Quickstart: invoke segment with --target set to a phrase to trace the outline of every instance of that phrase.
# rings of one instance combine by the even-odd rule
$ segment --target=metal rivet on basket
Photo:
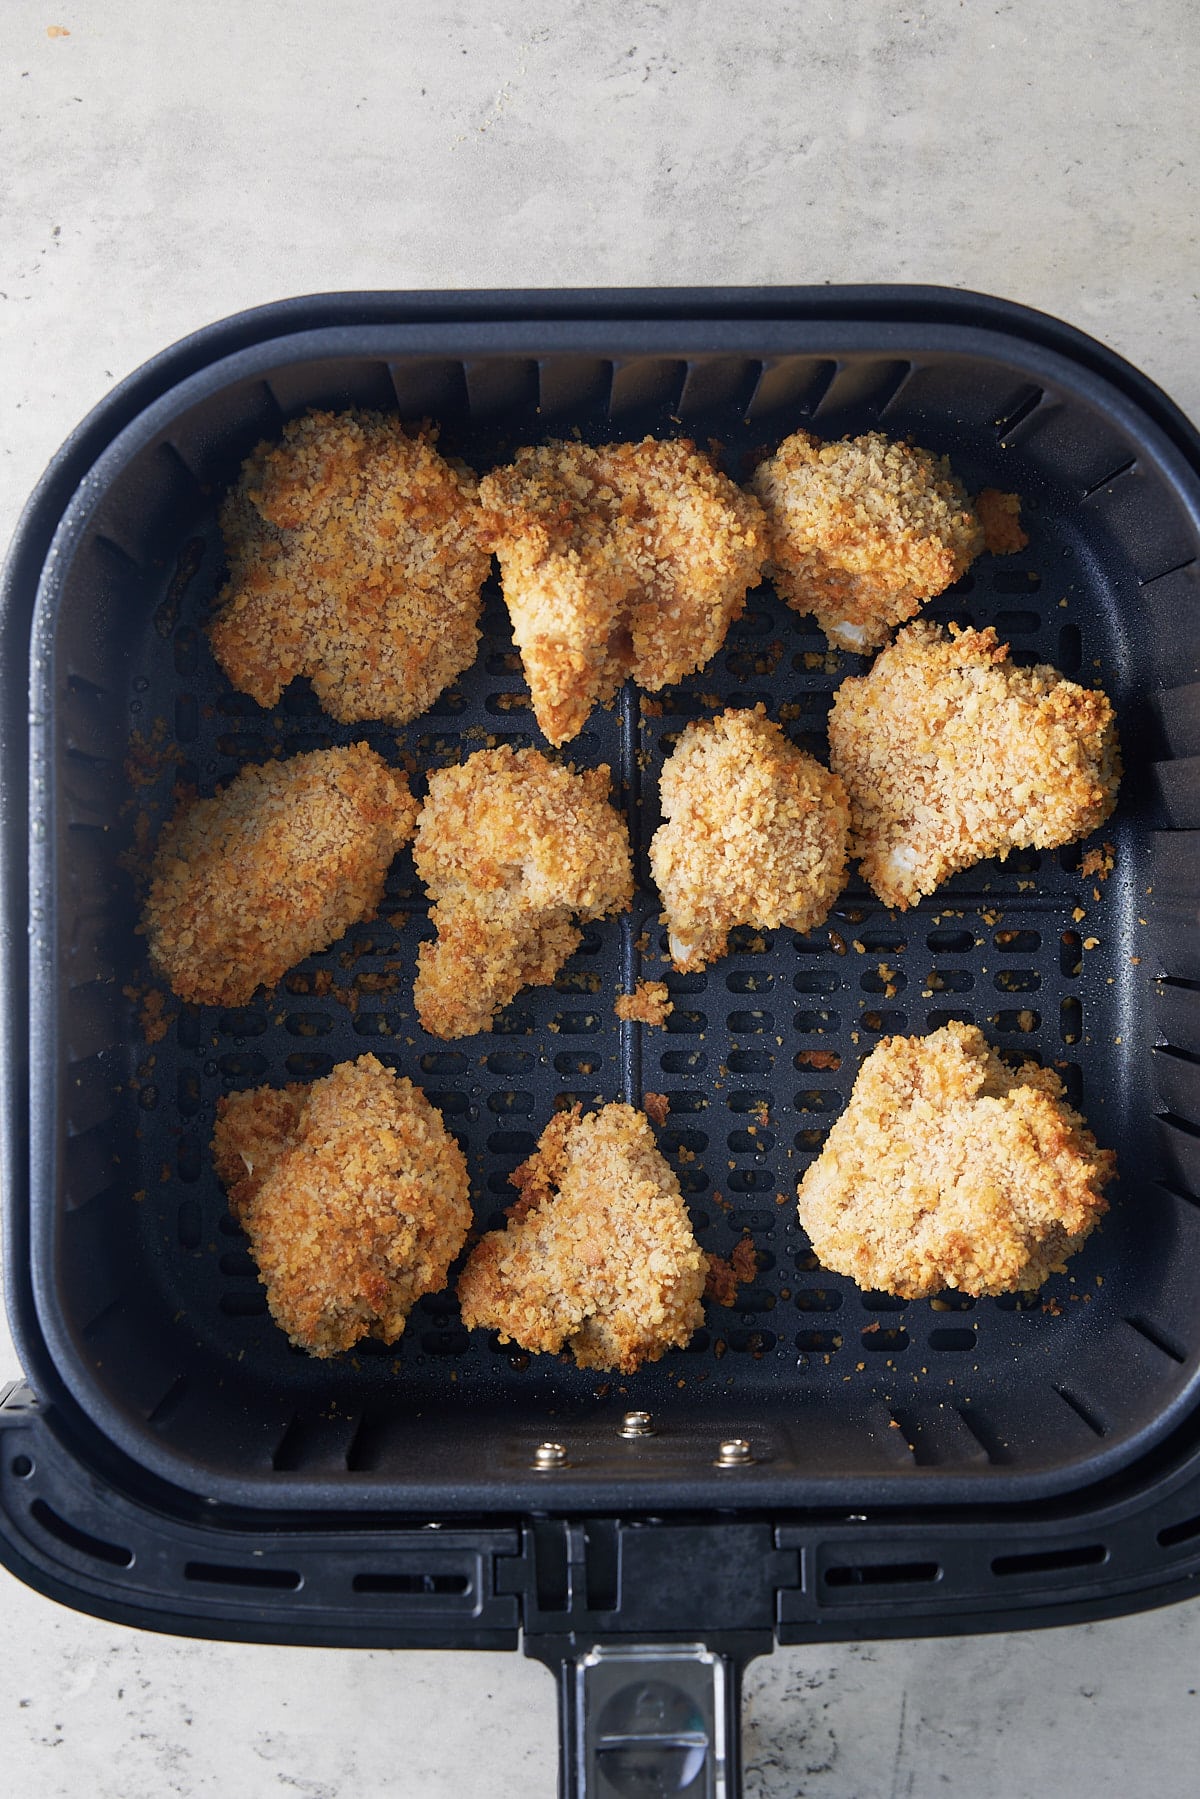
[[[533,1468],[540,1470],[550,1470],[562,1468],[568,1465],[567,1451],[563,1445],[553,1442],[543,1442],[537,1446],[534,1453]]]
[[[625,1439],[645,1438],[655,1435],[655,1430],[650,1413],[642,1410],[633,1410],[625,1413],[618,1434]]]
[[[743,1439],[730,1439],[722,1442],[719,1447],[715,1465],[719,1467],[731,1467],[747,1465],[753,1463],[754,1459],[749,1441]]]

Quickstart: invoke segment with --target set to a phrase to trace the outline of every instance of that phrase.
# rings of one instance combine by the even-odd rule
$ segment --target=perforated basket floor
[[[1032,1497],[1082,1483],[1130,1458],[1166,1431],[1192,1396],[1200,1347],[1195,1208],[1179,1182],[1155,1181],[1154,977],[1168,972],[1154,938],[1151,697],[1159,682],[1154,607],[1194,549],[1193,495],[1156,428],[1064,360],[988,333],[943,330],[877,346],[852,327],[820,343],[742,322],[734,347],[706,326],[649,327],[523,328],[315,332],[233,357],[182,384],[119,437],[71,508],[43,582],[35,640],[33,899],[34,1263],[39,1319],[63,1377],[87,1412],[136,1460],[190,1489],[258,1504],[486,1508],[508,1504],[685,1504]],[[246,762],[364,738],[415,776],[493,742],[540,743],[497,587],[489,586],[478,662],[408,730],[336,726],[297,682],[271,714],[233,692],[210,658],[203,625],[223,575],[215,507],[250,446],[311,404],[366,404],[441,420],[444,446],[483,469],[519,443],[572,431],[622,438],[682,431],[714,446],[730,474],[802,423],[827,436],[878,426],[949,454],[965,483],[1019,491],[1031,544],[1017,557],[982,560],[927,616],[996,628],[1022,662],[1049,661],[1117,701],[1128,769],[1106,883],[1080,874],[1080,848],[981,865],[906,915],[891,914],[855,879],[820,932],[736,932],[730,954],[701,976],[671,973],[646,864],[662,760],[686,719],[757,702],[823,760],[825,714],[839,680],[864,668],[760,586],[713,664],[645,707],[631,689],[561,753],[579,765],[607,761],[634,831],[640,887],[630,916],[592,928],[552,988],[526,990],[486,1035],[446,1045],[421,1031],[410,998],[416,946],[430,931],[409,856],[395,861],[381,914],[239,1011],[169,1005],[166,1035],[147,1046],[139,1022],[147,973],[127,853],[165,817],[176,780],[209,793]],[[566,1358],[532,1357],[462,1327],[451,1290],[418,1304],[401,1344],[318,1363],[291,1349],[269,1319],[253,1263],[212,1171],[208,1144],[219,1093],[313,1077],[368,1049],[412,1077],[441,1109],[468,1154],[478,1223],[494,1227],[513,1195],[507,1179],[557,1106],[666,1094],[670,1110],[659,1141],[678,1172],[701,1244],[724,1256],[748,1232],[760,1269],[731,1310],[713,1306],[690,1348],[623,1380],[578,1372]],[[1051,1063],[1121,1167],[1111,1216],[1066,1274],[1035,1295],[903,1304],[821,1271],[796,1220],[794,1189],[881,1034],[929,1031],[952,1017],[978,1023],[1005,1054]],[[612,1001],[637,977],[666,978],[676,1006],[664,1031],[617,1024]],[[531,1477],[532,1448],[549,1434],[568,1447],[567,1469]],[[717,1443],[746,1436],[756,1459],[737,1472],[713,1468]],[[631,1444],[614,1427],[630,1406],[652,1412],[658,1435]]]

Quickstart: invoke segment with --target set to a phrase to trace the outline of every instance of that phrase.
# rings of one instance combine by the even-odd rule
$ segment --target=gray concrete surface
[[[1200,417],[1199,17],[1189,0],[1142,6],[1088,0],[863,4],[504,0],[381,4],[379,0],[194,0],[186,7],[132,0],[6,0],[0,15],[0,541],[53,448],[117,377],[194,326],[247,305],[310,290],[363,287],[926,280],[991,290],[1056,312],[1114,344]],[[300,1794],[306,1799],[462,1799],[554,1793],[554,1705],[548,1676],[514,1656],[392,1656],[182,1643],[134,1633],[64,1612],[0,1575],[0,1788],[28,1799]],[[747,1791],[757,1799],[897,1799],[934,1793],[1191,1796],[1200,1752],[1200,1606],[1034,1636],[783,1651],[751,1672],[747,1694]],[[0,1331],[0,1378],[18,1366]]]

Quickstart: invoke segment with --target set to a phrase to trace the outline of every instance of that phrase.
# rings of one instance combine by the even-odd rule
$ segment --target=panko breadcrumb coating
[[[582,937],[576,920],[595,920],[628,908],[633,897],[628,827],[608,801],[610,772],[606,765],[580,773],[550,762],[534,748],[515,751],[507,746],[473,753],[462,765],[432,772],[414,846],[416,869],[430,892],[438,941],[421,945],[413,997],[424,1029],[438,1037],[453,1038],[490,1030],[494,1014],[528,984],[549,984]]]
[[[218,1176],[248,1237],[273,1318],[294,1343],[320,1358],[346,1350],[366,1334],[391,1344],[402,1334],[410,1308],[424,1294],[444,1288],[449,1267],[465,1243],[472,1219],[465,1157],[436,1110],[411,1082],[392,1073],[372,1055],[365,1055],[308,1086],[243,1091],[219,1100],[212,1146]]]
[[[532,1352],[556,1352],[569,1347],[579,1367],[632,1372],[676,1346],[683,1347],[701,1322],[707,1259],[696,1242],[676,1177],[658,1150],[646,1116],[627,1105],[614,1103],[583,1119],[579,1105],[554,1117],[543,1132],[537,1150],[510,1178],[521,1194],[505,1231],[486,1234],[474,1248],[457,1282],[464,1325],[498,1330],[502,1342],[513,1341]]]
[[[876,432],[826,444],[807,432],[796,431],[755,472],[753,488],[765,508],[770,535],[768,572],[782,598],[796,611],[813,614],[832,644],[863,653],[887,641],[893,626],[913,616],[921,605],[959,579],[984,547],[983,533],[964,489],[952,473],[947,459]]]
[[[852,814],[851,853],[860,857],[862,875],[885,905],[906,909],[959,870],[1019,847],[1052,848],[1070,843],[1098,827],[1113,811],[1121,772],[1113,709],[1103,692],[1080,687],[1046,664],[1026,669],[1009,663],[1009,646],[998,642],[994,629],[943,632],[929,622],[918,622],[902,630],[865,676],[846,679],[837,690],[829,721],[831,764],[846,786]]]
[[[649,862],[667,915],[670,954],[678,970],[700,969],[726,951],[729,930],[738,925],[783,926],[803,932],[821,924],[845,883],[849,811],[841,781],[791,742],[759,705],[753,711],[729,710],[714,719],[689,723],[663,767],[660,804],[667,821],[654,833]]]
[[[1115,1175],[1115,1156],[1099,1148],[1081,1117],[1064,1102],[1062,1084],[1053,1072],[1028,1062],[1015,1073],[991,1050],[979,1029],[953,1021],[925,1038],[887,1037],[870,1053],[859,1073],[846,1110],[833,1125],[824,1149],[799,1182],[799,1216],[821,1263],[863,1287],[909,1299],[929,1297],[948,1287],[977,1297],[1033,1289],[1064,1265],[1108,1208],[1100,1190]]]
[[[609,700],[627,675],[653,691],[702,667],[722,645],[730,622],[741,614],[747,589],[759,580],[765,542],[762,511],[687,440],[661,441],[648,437],[640,443],[598,446],[558,442],[520,449],[512,463],[489,474],[480,483],[480,501],[490,512],[490,540],[501,564],[504,593],[539,726],[555,746],[579,734],[594,704]]]
[[[212,798],[192,801],[165,826],[155,852],[143,922],[152,958],[178,996],[189,1001],[236,1006],[246,1003],[259,985],[272,986],[294,963],[334,942],[352,924],[374,916],[394,854],[414,833],[417,810],[405,778],[363,742],[346,748],[316,751],[266,765],[245,767]]]
[[[490,569],[490,553],[482,542],[474,476],[442,459],[428,429],[410,435],[395,417],[354,411],[310,413],[287,424],[281,443],[258,445],[220,513],[230,574],[209,632],[214,654],[235,688],[270,708],[295,676],[307,675],[324,710],[341,721],[385,720],[399,725],[419,716],[476,655],[481,587]]]
[[[616,997],[614,1004],[615,1015],[624,1022],[637,1022],[653,1027],[665,1025],[666,1019],[674,1009],[666,982],[638,981],[632,994],[621,994]]]

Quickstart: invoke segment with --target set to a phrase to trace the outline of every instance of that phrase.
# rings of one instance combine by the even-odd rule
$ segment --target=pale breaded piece
[[[393,857],[415,830],[417,810],[404,774],[391,768],[363,742],[346,748],[316,751],[266,765],[244,767],[216,796],[188,803],[164,828],[156,849],[142,924],[153,961],[184,1000],[235,1006],[246,1003],[259,985],[271,986],[295,963],[335,941],[350,925],[374,916]]]
[[[832,1127],[824,1148],[799,1182],[799,1216],[824,1267],[849,1276],[861,1287],[916,1300],[949,1288],[979,1296],[1033,1289],[1064,1265],[1108,1208],[1100,1190],[1115,1174],[1115,1155],[1099,1148],[1081,1117],[1065,1103],[1057,1075],[1028,1062],[1016,1074],[991,1050],[979,1029],[953,1021],[925,1038],[887,1037],[870,1053],[859,1073],[846,1110]]]
[[[521,1193],[505,1231],[487,1233],[473,1249],[457,1285],[464,1325],[498,1330],[502,1342],[513,1341],[533,1352],[556,1352],[569,1347],[579,1367],[631,1372],[687,1341],[701,1322],[707,1259],[696,1242],[675,1175],[658,1150],[646,1116],[625,1104],[611,1104],[583,1119],[579,1105],[554,1117],[542,1133],[537,1151],[510,1177]]]
[[[214,654],[235,688],[270,708],[295,676],[307,675],[324,710],[342,721],[384,720],[400,725],[420,715],[477,654],[480,589],[490,569],[490,552],[482,542],[474,476],[442,459],[428,430],[409,435],[396,418],[352,411],[343,413],[313,412],[286,425],[281,443],[258,445],[222,509],[221,521],[230,573],[209,632]]]
[[[493,1015],[526,985],[549,984],[581,938],[577,920],[596,920],[629,907],[633,890],[628,829],[609,801],[610,771],[606,765],[580,773],[550,762],[537,750],[502,747],[473,753],[462,765],[432,772],[414,846],[416,869],[430,892],[438,941],[421,945],[413,997],[424,1029],[437,1037],[452,1038],[491,1030]]]
[[[365,1055],[308,1086],[244,1091],[219,1100],[212,1146],[218,1175],[227,1191],[231,1210],[246,1230],[273,1318],[294,1343],[320,1358],[348,1349],[364,1335],[396,1342],[416,1300],[445,1286],[449,1266],[462,1249],[472,1221],[466,1160],[438,1112],[411,1082],[392,1073],[372,1055]]]
[[[653,691],[700,668],[719,650],[731,621],[742,613],[746,589],[758,582],[764,551],[764,522],[757,502],[737,489],[689,440],[659,441],[649,437],[637,444],[556,443],[520,449],[511,465],[490,472],[480,483],[480,503],[490,511],[490,540],[500,561],[504,593],[539,726],[553,745],[577,736],[595,703],[609,700],[627,675]]]
[[[994,629],[943,632],[929,622],[918,622],[902,630],[865,676],[846,679],[837,690],[829,721],[831,765],[844,782],[852,810],[851,853],[860,857],[862,875],[885,905],[906,909],[953,874],[991,856],[1003,859],[1013,847],[1054,848],[1081,838],[1104,822],[1114,808],[1121,770],[1113,710],[1104,692],[1081,688],[1047,665],[1026,669],[1009,664],[1009,646],[998,642]]]
[[[666,911],[671,958],[679,970],[699,969],[725,953],[729,931],[738,924],[809,931],[823,921],[845,883],[849,810],[841,781],[791,742],[760,705],[752,711],[729,710],[713,719],[689,723],[664,765],[661,778],[661,806],[667,821],[656,831],[650,846],[650,865]]]
[[[961,577],[984,546],[983,533],[964,489],[952,473],[947,459],[875,432],[826,444],[804,431],[797,431],[757,468],[752,485],[766,512],[770,534],[768,572],[781,596],[795,611],[813,614],[832,644],[863,653],[887,641],[893,626],[915,614],[921,606]]]

